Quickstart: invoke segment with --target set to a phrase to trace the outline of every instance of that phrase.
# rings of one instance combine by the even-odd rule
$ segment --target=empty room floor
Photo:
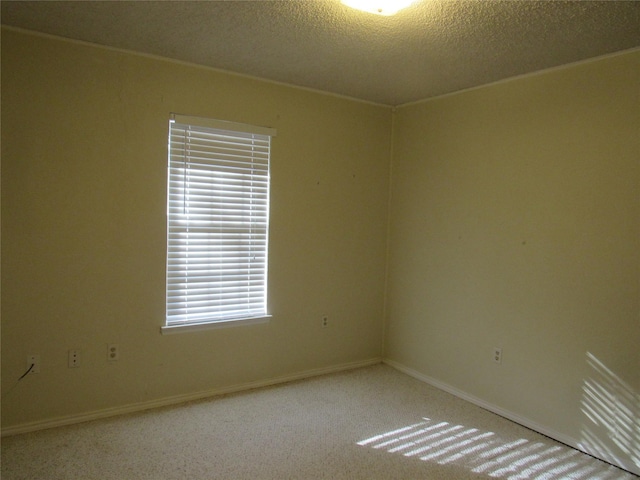
[[[2,480],[35,479],[132,479],[457,479],[634,479],[638,477],[566,446],[406,375],[386,365],[374,366],[132,414],[2,438]]]

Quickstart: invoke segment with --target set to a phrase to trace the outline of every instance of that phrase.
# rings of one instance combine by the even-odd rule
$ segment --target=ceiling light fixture
[[[388,16],[393,15],[403,8],[405,8],[416,0],[342,0],[342,3],[352,8],[379,15]]]

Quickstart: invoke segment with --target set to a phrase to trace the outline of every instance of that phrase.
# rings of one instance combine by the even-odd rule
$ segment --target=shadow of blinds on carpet
[[[575,480],[614,479],[625,478],[625,472],[564,445],[549,442],[545,443],[520,439],[505,441],[493,432],[448,423],[423,417],[423,421],[395,429],[357,442],[359,446],[385,450],[389,453],[418,458],[423,461],[435,462],[441,465],[452,464],[463,467],[472,472],[487,475],[491,477],[511,480],[536,478],[545,480],[571,478]]]

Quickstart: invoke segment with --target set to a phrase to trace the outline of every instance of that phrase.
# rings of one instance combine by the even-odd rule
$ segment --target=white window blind
[[[269,170],[270,142],[273,130],[206,119],[174,115],[170,121],[169,134],[168,187],[168,229],[166,305],[166,327],[222,322],[266,316],[269,197]]]

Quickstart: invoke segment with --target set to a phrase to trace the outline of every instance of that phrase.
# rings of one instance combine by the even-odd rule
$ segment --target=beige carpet
[[[637,480],[636,476],[576,451],[416,380],[387,366],[379,365],[371,367],[135,414],[5,438],[2,442],[2,480],[139,479],[424,479],[518,479]]]

